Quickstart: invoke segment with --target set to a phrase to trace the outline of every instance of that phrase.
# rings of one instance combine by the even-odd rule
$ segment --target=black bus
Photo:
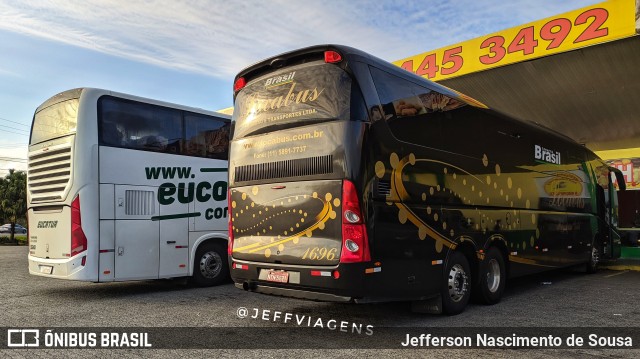
[[[229,165],[229,252],[232,278],[238,287],[255,292],[319,300],[357,302],[401,300],[413,301],[415,311],[457,313],[463,311],[472,295],[488,305],[499,301],[507,278],[554,268],[583,264],[592,273],[601,259],[619,256],[620,237],[616,231],[617,204],[610,174],[618,173],[583,146],[542,126],[512,119],[469,97],[425,79],[361,51],[346,46],[328,45],[305,48],[267,59],[241,71],[234,80],[234,110]]]

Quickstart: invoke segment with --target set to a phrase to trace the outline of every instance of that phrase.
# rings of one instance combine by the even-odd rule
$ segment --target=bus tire
[[[592,246],[591,253],[589,260],[586,265],[586,273],[592,274],[597,272],[599,263],[600,263],[601,257],[601,251],[600,246],[598,242],[594,242]]]
[[[461,313],[466,307],[469,301],[471,292],[471,276],[470,267],[467,259],[462,253],[453,251],[447,262],[444,273],[444,278],[441,292],[443,312],[448,315],[455,315]]]
[[[491,247],[486,252],[484,260],[481,262],[479,272],[477,285],[474,291],[474,297],[481,303],[490,305],[498,303],[501,299],[506,283],[506,273],[505,260],[503,255],[499,249],[495,247]]]
[[[194,261],[194,267],[193,274],[190,281],[197,286],[204,287],[218,285],[229,279],[229,272],[226,248],[224,248],[218,244],[210,241],[202,244],[198,247]]]

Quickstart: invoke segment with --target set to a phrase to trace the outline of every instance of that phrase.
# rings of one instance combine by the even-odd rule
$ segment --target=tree
[[[2,179],[0,179],[0,212],[4,218],[8,220],[11,225],[10,242],[16,243],[14,234],[15,230],[15,224],[19,218],[23,218],[26,214],[27,209],[26,186],[26,173],[23,171],[15,171],[11,168],[8,175],[7,175]]]

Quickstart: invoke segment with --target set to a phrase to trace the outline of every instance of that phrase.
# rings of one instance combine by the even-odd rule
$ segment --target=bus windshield
[[[35,114],[32,129],[30,144],[36,144],[48,140],[71,134],[76,132],[78,107],[80,100],[76,98],[57,103],[43,109]]]
[[[241,138],[246,136],[323,120],[337,119],[342,120],[349,119],[350,111],[351,79],[347,73],[335,65],[316,62],[294,66],[263,76],[252,81],[240,91],[235,101],[235,109],[233,119],[235,123],[234,138]]]

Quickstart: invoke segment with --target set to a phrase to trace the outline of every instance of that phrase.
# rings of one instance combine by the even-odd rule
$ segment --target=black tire
[[[600,246],[598,242],[594,242],[592,246],[591,255],[586,265],[586,273],[592,274],[597,272],[598,270],[598,266],[600,262],[602,256],[602,252]]]
[[[441,292],[443,312],[448,315],[455,315],[461,313],[466,307],[469,301],[471,292],[471,274],[469,264],[465,256],[461,253],[454,251],[449,258],[445,270]]]
[[[504,256],[500,250],[496,247],[492,247],[486,252],[484,260],[480,264],[478,278],[478,282],[474,290],[474,299],[481,303],[491,305],[499,302],[503,294],[506,283],[506,269]]]
[[[216,243],[210,242],[205,242],[198,247],[194,261],[194,267],[193,274],[190,281],[197,286],[204,287],[218,285],[226,281],[230,278],[229,271],[227,253],[226,248]]]

